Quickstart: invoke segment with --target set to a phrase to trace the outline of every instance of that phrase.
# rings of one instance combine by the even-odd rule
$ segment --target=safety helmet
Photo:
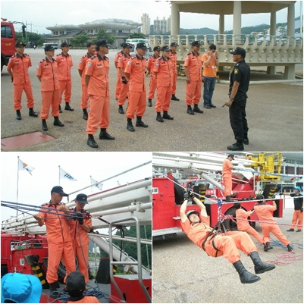
[[[294,190],[298,190],[300,193],[301,189],[299,186],[298,187],[297,185],[294,189]]]
[[[189,220],[189,216],[194,213],[195,215],[196,213],[198,217],[199,216],[199,212],[195,210],[189,210],[186,214],[186,215],[188,218]]]

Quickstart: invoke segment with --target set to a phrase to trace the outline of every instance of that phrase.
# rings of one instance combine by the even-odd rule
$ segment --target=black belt
[[[202,247],[204,251],[206,251],[205,248],[205,244],[208,238],[211,236],[212,244],[213,248],[217,251],[216,252],[215,256],[216,258],[219,250],[215,245],[214,240],[215,237],[218,233],[219,232],[213,233],[213,229],[212,231],[210,231],[205,239],[202,244]]]

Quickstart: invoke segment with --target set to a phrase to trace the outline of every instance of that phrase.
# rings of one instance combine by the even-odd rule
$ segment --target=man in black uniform
[[[230,122],[236,141],[233,145],[227,147],[228,150],[235,151],[243,151],[244,149],[243,144],[249,145],[249,140],[247,135],[248,129],[245,108],[246,110],[247,92],[249,87],[250,75],[250,69],[244,60],[246,55],[246,51],[242,48],[236,46],[235,50],[229,52],[233,55],[233,61],[236,63],[230,75],[229,95],[229,99],[223,106],[229,106],[229,112]]]
[[[293,215],[292,224],[288,230],[286,231],[294,231],[295,226],[297,226],[297,232],[301,232],[302,231],[303,219],[303,194],[300,193],[301,188],[298,185],[297,188],[296,186],[293,194],[292,192],[289,196],[294,197],[294,211]]]

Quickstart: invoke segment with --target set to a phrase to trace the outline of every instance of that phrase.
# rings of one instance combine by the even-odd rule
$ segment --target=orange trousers
[[[33,96],[31,83],[24,83],[26,84],[22,84],[14,85],[14,110],[19,110],[22,108],[21,101],[23,91],[25,91],[25,92],[27,99],[27,108],[33,108],[34,106],[34,101]]]
[[[148,100],[149,99],[153,99],[154,97],[155,91],[157,87],[157,79],[154,78],[156,77],[150,77],[149,86]]]
[[[223,177],[223,183],[225,188],[224,192],[224,196],[227,197],[227,196],[231,196],[232,190],[232,177],[228,176],[229,177]]]
[[[198,104],[200,100],[201,97],[202,83],[201,81],[190,81],[190,83],[187,83],[186,86],[186,105]]]
[[[48,265],[46,277],[48,283],[53,283],[57,281],[58,279],[57,271],[61,260],[61,258],[66,268],[66,275],[64,279],[64,282],[66,282],[66,279],[69,273],[72,272],[76,270],[75,262],[75,258],[72,242],[63,242],[59,243],[48,243]]]
[[[71,80],[68,80],[64,81],[59,81],[60,91],[60,104],[62,100],[62,96],[64,92],[64,101],[69,103],[71,100],[71,91],[72,89]]]
[[[109,124],[110,109],[109,104],[109,96],[89,95],[90,111],[88,115],[87,125],[86,132],[88,134],[92,134],[92,135],[97,131],[98,127],[107,129]]]
[[[262,227],[263,235],[264,242],[270,242],[270,232],[274,234],[284,246],[286,246],[291,243],[284,235],[281,231],[278,225],[274,224],[263,225]]]
[[[169,110],[171,98],[172,87],[170,86],[164,87],[166,86],[158,86],[157,89],[157,98],[155,106],[155,110],[156,112],[167,111]]]
[[[253,236],[258,242],[262,244],[264,243],[263,238],[253,227],[249,227],[243,230],[241,230],[239,231],[245,232]]]
[[[297,227],[297,229],[302,230],[303,222],[303,212],[302,212],[299,210],[294,210],[292,222],[292,225],[289,227],[292,229],[294,229],[296,225]]]
[[[144,115],[146,107],[146,91],[138,92],[130,91],[129,94],[129,98],[128,100],[129,102],[127,110],[126,117],[129,118],[134,119],[134,114],[136,111],[136,116],[141,117]]]
[[[122,84],[121,79],[121,75],[119,69],[117,69],[117,78],[115,90],[115,98],[118,99],[120,95],[121,86]]]
[[[127,84],[121,83],[120,91],[118,101],[118,105],[124,105],[124,103],[128,95],[129,89],[129,84]]]
[[[43,91],[41,92],[42,96],[41,112],[40,115],[41,119],[47,119],[49,115],[49,110],[51,106],[52,108],[52,116],[59,116],[59,99],[60,101],[59,89],[52,91]]]
[[[220,234],[214,237],[214,243],[215,247],[219,250],[217,253],[217,257],[221,256],[223,255],[228,262],[234,263],[240,260],[240,255],[238,249],[245,253],[247,255],[254,251],[258,251],[256,247],[247,233],[243,232],[233,231],[227,231],[226,233]],[[216,257],[216,250],[212,244],[212,239],[209,237],[205,244],[205,250],[207,254],[213,257]]]
[[[172,95],[175,95],[176,91],[177,74],[176,68],[174,71],[173,69],[172,78]]]
[[[87,109],[89,107],[88,100],[88,96],[87,87],[86,85],[82,85],[82,92],[81,107],[83,109]]]
[[[74,242],[74,251],[76,258],[77,256],[78,262],[79,272],[80,272],[84,275],[85,279],[85,282],[88,283],[89,281],[88,269],[89,263],[88,259],[89,249],[89,245],[87,245],[77,246],[77,242]]]

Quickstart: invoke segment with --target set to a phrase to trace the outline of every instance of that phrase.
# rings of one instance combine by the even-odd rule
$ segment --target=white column
[[[276,34],[276,11],[272,12],[271,11],[270,22],[270,34],[271,36]],[[267,69],[267,74],[269,74],[274,75],[276,72],[276,66],[268,66]]]
[[[294,37],[295,27],[295,8],[294,4],[290,4],[288,7],[287,24],[287,36],[291,36]]]
[[[224,34],[224,14],[220,14],[219,17],[219,34]]]
[[[180,16],[178,4],[174,2],[171,2],[171,35],[179,35],[180,31]]]
[[[241,33],[241,1],[234,1],[233,4],[233,34],[236,35],[240,35]]]

